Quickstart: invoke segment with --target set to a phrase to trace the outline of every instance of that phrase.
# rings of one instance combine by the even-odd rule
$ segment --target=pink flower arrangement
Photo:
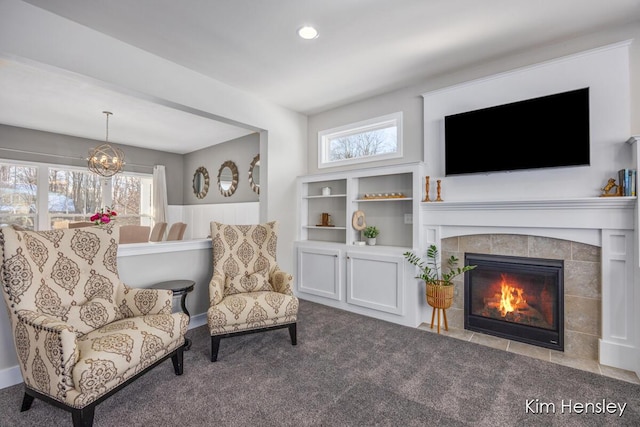
[[[90,217],[90,221],[94,222],[95,225],[107,224],[111,221],[113,217],[117,216],[117,213],[108,207],[100,210]]]

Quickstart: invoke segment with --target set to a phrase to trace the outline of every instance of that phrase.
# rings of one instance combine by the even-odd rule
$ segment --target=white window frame
[[[54,168],[79,171],[89,173],[86,168],[70,165],[24,161],[12,159],[0,158],[0,163],[22,166],[34,167],[38,169],[36,200],[36,211],[34,221],[34,230],[38,231],[51,229],[51,216],[48,210],[48,187],[49,169]],[[101,177],[100,180],[102,187],[102,207],[111,206],[112,202],[112,178]],[[150,212],[144,212],[139,215],[123,215],[123,217],[139,217],[143,223],[149,223],[154,219]],[[126,175],[148,178],[152,178],[151,174],[140,173],[136,172],[125,172]],[[57,214],[56,216],[64,217],[67,214]],[[70,214],[67,216],[80,216],[79,214],[75,215]],[[87,221],[92,214],[87,214]],[[148,194],[143,197],[150,197]]]
[[[364,163],[396,158],[401,158],[403,155],[403,116],[402,112],[396,112],[391,114],[370,119],[318,132],[318,168],[324,168]],[[395,152],[379,154],[355,158],[337,160],[329,161],[329,145],[331,140],[339,137],[357,134],[395,126],[397,139]]]

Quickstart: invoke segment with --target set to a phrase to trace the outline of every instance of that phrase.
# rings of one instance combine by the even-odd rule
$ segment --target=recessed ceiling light
[[[302,26],[298,31],[298,35],[302,38],[308,40],[314,39],[318,37],[318,32],[314,27],[310,26]]]

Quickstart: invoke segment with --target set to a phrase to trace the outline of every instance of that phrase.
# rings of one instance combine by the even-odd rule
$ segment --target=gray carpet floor
[[[605,426],[640,426],[640,386],[622,381],[455,339],[366,317],[301,300],[298,328],[298,346],[291,346],[287,329],[222,339],[218,361],[209,363],[209,336],[206,327],[195,328],[187,333],[193,341],[192,350],[185,352],[184,375],[175,377],[170,359],[96,407],[94,426],[433,426]],[[71,426],[70,413],[36,400],[29,411],[20,414],[22,384],[0,390],[0,426]],[[569,413],[568,404],[589,403],[597,409],[603,401],[608,404],[627,404],[623,413]]]

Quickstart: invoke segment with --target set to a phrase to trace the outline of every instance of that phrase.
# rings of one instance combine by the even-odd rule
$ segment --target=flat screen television
[[[589,87],[467,112],[445,116],[445,176],[453,175],[589,165],[590,160],[589,99]]]

